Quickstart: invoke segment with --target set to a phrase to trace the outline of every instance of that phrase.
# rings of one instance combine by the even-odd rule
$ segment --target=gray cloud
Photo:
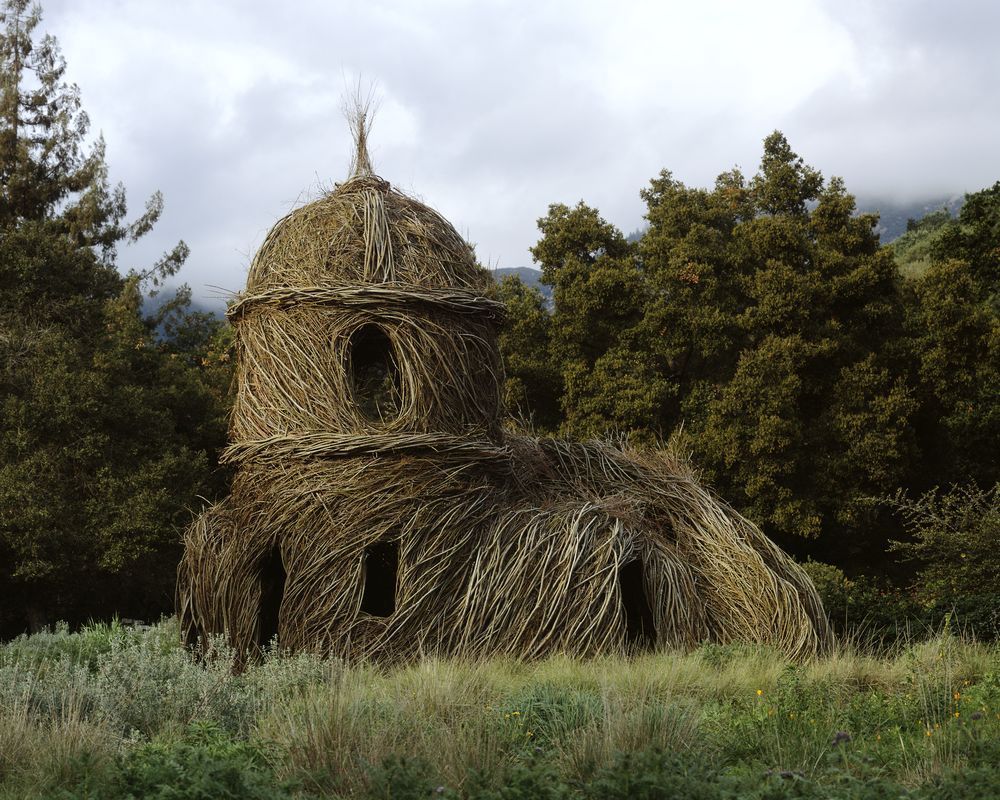
[[[911,2],[864,3],[828,0],[829,10],[849,32],[856,54],[842,75],[819,88],[791,119],[789,127],[802,130],[803,147],[810,146],[810,158],[826,172],[844,175],[853,191],[895,199],[971,191],[1000,180],[1000,150],[995,144],[1000,126],[1000,97],[995,88],[1000,75],[1000,50],[996,46],[996,31],[1000,30],[1000,6],[986,2],[935,3],[918,0]]]
[[[524,2],[443,0],[351,3],[308,0],[279,6],[259,0],[173,3],[48,0],[42,27],[58,36],[95,127],[105,132],[113,177],[125,181],[135,208],[156,187],[164,192],[168,207],[157,230],[122,261],[145,263],[183,237],[193,249],[183,276],[202,297],[214,286],[241,289],[250,257],[276,219],[299,202],[346,175],[351,143],[339,109],[341,96],[361,76],[376,83],[383,99],[371,146],[379,173],[442,211],[494,266],[523,266],[548,203],[586,200],[627,231],[641,224],[640,188],[664,166],[690,185],[705,185],[735,164],[753,173],[764,135],[779,127],[808,162],[866,196],[899,197],[975,190],[1000,178],[1000,152],[993,143],[1000,119],[995,85],[1000,59],[992,34],[1000,28],[1000,10],[987,3],[778,1],[743,4],[706,0],[697,6],[671,2]]]

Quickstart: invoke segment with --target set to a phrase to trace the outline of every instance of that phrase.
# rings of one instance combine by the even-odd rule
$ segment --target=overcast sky
[[[531,265],[528,249],[537,239],[536,221],[552,202],[589,202],[627,233],[643,223],[639,190],[664,167],[688,185],[709,187],[718,173],[736,166],[754,173],[765,135],[779,128],[799,154],[826,176],[841,175],[856,195],[897,200],[922,199],[974,191],[1000,180],[1000,3],[932,0],[607,1],[305,0],[283,3],[236,0],[46,0],[42,29],[58,37],[95,132],[104,132],[112,180],[125,182],[134,213],[155,188],[164,191],[167,211],[147,242],[124,253],[123,266],[143,266],[182,237],[193,250],[181,276],[203,299],[242,289],[249,260],[273,222],[292,208],[346,177],[352,151],[341,100],[359,80],[376,84],[381,103],[370,143],[376,172],[439,210],[475,245],[480,261],[494,268]]]

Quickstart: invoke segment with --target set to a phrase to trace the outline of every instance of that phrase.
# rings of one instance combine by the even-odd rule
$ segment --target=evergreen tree
[[[555,307],[551,324],[550,354],[561,374],[563,433],[585,437],[611,429],[647,437],[653,430],[666,387],[652,361],[642,325],[645,283],[631,246],[619,230],[600,217],[599,213],[582,202],[573,208],[555,203],[538,223],[543,235],[531,252],[542,268],[543,281],[552,286]]]
[[[711,194],[663,184],[662,176],[647,193],[651,228],[641,244],[650,275],[662,264],[673,268],[673,289],[661,288],[664,335],[672,328],[691,338],[688,350],[679,342],[673,352],[708,356],[677,376],[683,382],[690,371],[701,377],[679,391],[693,449],[721,490],[775,531],[822,536],[814,552],[833,560],[874,556],[899,520],[886,520],[865,497],[886,495],[899,485],[918,491],[969,481],[988,488],[1000,477],[993,454],[1000,445],[1000,351],[997,254],[1000,250],[1000,185],[969,196],[968,206],[954,223],[943,211],[914,226],[914,234],[928,229],[935,235],[924,250],[931,255],[916,277],[902,282],[870,228],[871,218],[855,216],[853,200],[836,179],[817,189],[816,175],[773,136],[767,143],[761,172],[747,188],[728,173]],[[711,198],[733,210],[702,225]],[[727,276],[723,291],[711,290],[709,282],[719,263]],[[727,361],[727,351],[740,359],[735,367]],[[715,329],[697,321],[707,318],[718,323]],[[781,176],[775,189],[768,174]]]
[[[166,305],[164,315],[174,320],[142,318],[143,292],[177,271],[188,252],[182,241],[147,271],[122,277],[116,269],[118,248],[146,234],[161,215],[162,197],[153,194],[139,219],[126,224],[125,189],[109,187],[102,140],[87,148],[88,120],[81,107],[78,88],[65,82],[65,64],[53,37],[36,35],[41,12],[24,0],[7,0],[3,6],[0,42],[0,476],[0,630],[16,631],[61,617],[72,620],[111,613],[146,614],[170,608],[179,528],[210,479],[210,451],[221,444],[223,427],[212,348],[220,335],[219,327],[185,313],[185,293]]]
[[[760,171],[747,188],[749,205],[729,233],[728,281],[736,293],[734,368],[731,359],[720,372],[709,369],[705,387],[684,408],[696,453],[721,491],[776,534],[822,538],[813,552],[841,561],[860,560],[881,552],[885,542],[884,524],[866,498],[890,493],[907,481],[915,450],[910,425],[915,409],[899,356],[902,312],[898,272],[890,251],[879,246],[874,217],[855,215],[854,201],[837,178],[827,183],[792,152],[783,136],[777,133],[767,138]]]
[[[907,283],[907,338],[915,365],[917,398],[921,401],[917,429],[928,464],[916,488],[923,490],[953,484],[976,484],[986,491],[1000,480],[1000,465],[995,455],[1000,448],[1000,255],[1000,182],[991,187],[967,196],[956,224],[946,226],[931,247],[932,261],[922,274]]]
[[[891,493],[907,480],[917,452],[910,424],[917,407],[906,377],[902,340],[902,304],[898,271],[890,251],[879,246],[873,216],[856,216],[854,201],[837,178],[827,182],[794,153],[785,138],[777,132],[765,139],[760,171],[748,182],[737,170],[720,175],[713,190],[689,189],[663,171],[644,192],[649,228],[633,246],[592,207],[554,205],[539,223],[542,237],[532,252],[554,290],[551,353],[563,376],[564,432],[580,436],[624,430],[655,441],[683,426],[697,460],[721,493],[778,536],[820,538],[813,551],[843,561],[881,552],[887,533],[867,497]]]
[[[499,345],[505,368],[505,405],[509,412],[537,433],[551,433],[558,429],[560,422],[560,401],[562,394],[562,376],[551,356],[551,318],[543,296],[537,288],[527,286],[516,276],[506,276],[499,286],[499,298],[507,308],[507,319],[499,337]]]

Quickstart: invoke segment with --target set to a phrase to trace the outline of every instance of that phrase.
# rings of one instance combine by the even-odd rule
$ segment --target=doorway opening
[[[391,616],[395,612],[399,550],[399,540],[377,542],[365,548],[363,560],[363,589],[361,605],[361,611],[374,616],[383,617]]]
[[[276,544],[261,562],[260,577],[260,600],[258,626],[258,642],[261,647],[267,647],[278,633],[280,608],[285,588],[286,574],[279,548]]]
[[[628,650],[651,650],[655,643],[655,628],[653,614],[645,591],[643,576],[643,563],[639,558],[620,566],[618,573],[618,581],[626,628],[625,645]]]

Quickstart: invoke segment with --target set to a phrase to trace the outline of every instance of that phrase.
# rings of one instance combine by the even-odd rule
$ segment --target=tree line
[[[510,313],[501,337],[508,407],[538,433],[578,437],[625,435],[643,447],[669,441],[689,454],[715,490],[791,551],[854,572],[898,572],[901,556],[958,565],[935,583],[988,580],[996,525],[1000,404],[1000,184],[968,196],[957,220],[940,214],[915,222],[895,250],[880,245],[874,215],[856,215],[854,200],[840,179],[823,179],[777,131],[765,140],[758,173],[723,172],[711,189],[688,188],[664,170],[642,190],[648,229],[634,242],[587,204],[549,206],[532,253],[554,295],[551,309],[537,291],[511,278],[497,288]],[[223,320],[191,309],[189,289],[176,290],[151,314],[146,303],[183,264],[189,250],[182,242],[143,270],[121,271],[120,251],[152,230],[164,206],[157,192],[138,216],[129,218],[123,186],[110,186],[102,139],[88,145],[89,123],[77,87],[68,83],[57,41],[38,32],[40,12],[26,0],[4,0],[0,45],[0,636],[61,619],[77,622],[116,614],[149,618],[170,609],[181,531],[201,504],[224,493],[228,475],[217,466],[229,405],[231,331]],[[980,549],[925,521],[952,519],[972,508]],[[924,520],[907,545],[907,521]],[[934,487],[948,493],[936,505]]]
[[[669,440],[688,451],[712,487],[791,551],[849,570],[906,575],[898,556],[915,528],[907,528],[935,490],[977,498],[996,526],[996,487],[1000,465],[1000,183],[968,196],[957,218],[937,212],[913,223],[895,249],[879,244],[876,215],[857,214],[853,197],[839,178],[826,179],[796,154],[780,131],[766,138],[758,171],[749,179],[737,170],[722,173],[711,189],[689,188],[664,170],[642,192],[648,230],[631,243],[592,206],[553,204],[538,224],[541,236],[531,252],[554,296],[551,313],[538,292],[511,278],[500,287],[512,317],[502,342],[507,370],[507,402],[539,431],[578,437],[624,434],[646,445]],[[960,530],[951,545],[961,550]]]

